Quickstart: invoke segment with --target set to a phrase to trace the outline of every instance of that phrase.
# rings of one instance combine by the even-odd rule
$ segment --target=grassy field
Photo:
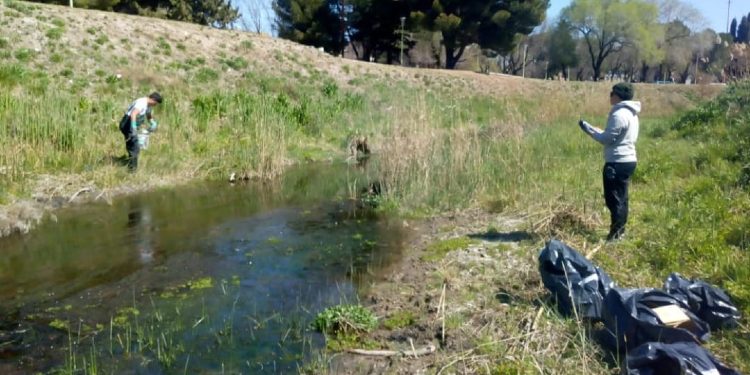
[[[443,72],[380,66],[325,57],[312,49],[246,33],[203,29],[193,25],[6,1],[0,4],[1,28],[11,31],[0,36],[0,144],[0,204],[7,208],[40,195],[68,197],[85,185],[115,192],[138,186],[146,188],[204,178],[224,179],[232,172],[256,178],[273,178],[291,164],[326,160],[343,161],[348,141],[354,134],[367,134],[375,151],[379,178],[385,187],[382,209],[413,217],[427,217],[441,212],[475,208],[506,215],[526,216],[528,231],[543,237],[553,234],[578,247],[601,241],[609,224],[601,193],[601,149],[576,127],[580,117],[602,127],[608,111],[609,83],[546,82],[462,72]],[[732,85],[714,100],[721,87],[636,85],[636,99],[643,101],[638,166],[631,189],[631,218],[627,240],[597,253],[594,260],[624,286],[658,286],[671,271],[701,278],[727,289],[747,317],[750,312],[750,276],[748,246],[750,194],[747,112],[750,84]],[[116,124],[130,100],[158,88],[165,96],[165,104],[155,111],[162,128],[152,138],[137,175],[130,175],[116,160],[125,150]],[[750,333],[744,320],[740,330],[716,333],[708,347],[740,370],[750,372]],[[130,40],[144,33],[150,37],[136,40],[145,48],[133,48]]]

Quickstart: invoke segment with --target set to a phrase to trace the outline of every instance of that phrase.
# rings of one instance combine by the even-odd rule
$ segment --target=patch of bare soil
[[[491,373],[505,370],[523,373],[540,371],[548,360],[558,358],[574,338],[569,335],[545,302],[546,294],[541,283],[536,264],[538,239],[520,229],[526,225],[524,220],[505,217],[475,209],[433,218],[416,226],[417,237],[405,249],[405,259],[386,279],[372,287],[364,301],[382,321],[380,327],[362,340],[396,355],[384,356],[378,351],[354,353],[348,351],[329,355],[324,367],[331,374],[414,374]],[[468,245],[450,252],[440,261],[422,260],[432,245],[452,238],[469,238]],[[591,372],[601,372],[601,368],[594,364]],[[566,373],[564,367],[551,373]],[[429,353],[431,346],[438,350]]]

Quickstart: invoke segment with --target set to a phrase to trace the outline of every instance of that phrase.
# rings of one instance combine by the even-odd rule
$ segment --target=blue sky
[[[707,22],[706,26],[718,31],[725,32],[727,27],[727,0],[682,0],[699,10]],[[750,0],[731,0],[730,15],[730,20],[735,17],[739,20],[742,16],[750,13]],[[572,0],[551,0],[551,5],[548,11],[548,19],[552,19],[557,17],[562,9],[570,4]],[[244,12],[246,8],[245,2],[254,0],[235,0],[234,3]],[[263,3],[263,5],[270,8],[270,4],[271,0],[255,0]],[[270,26],[266,20],[264,23],[264,32],[270,32]]]

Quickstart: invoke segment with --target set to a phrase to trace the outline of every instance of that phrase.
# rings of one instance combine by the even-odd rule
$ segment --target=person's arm
[[[137,108],[133,108],[130,115],[131,129],[131,134],[135,134],[137,129],[137,116],[142,112]]]
[[[626,127],[626,121],[619,115],[615,113],[609,116],[606,129],[602,131],[598,129],[591,133],[591,137],[601,144],[606,146],[614,144],[620,136]]]
[[[600,133],[603,131],[602,130],[598,128],[593,126],[589,123],[583,120],[579,120],[579,126],[581,129],[583,131],[588,135],[593,137],[594,132],[595,133]]]

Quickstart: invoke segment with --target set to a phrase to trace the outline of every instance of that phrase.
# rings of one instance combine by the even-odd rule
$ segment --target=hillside
[[[545,82],[462,71],[410,69],[338,59],[310,47],[247,32],[213,29],[190,24],[118,14],[5,0],[0,6],[4,33],[0,39],[0,82],[9,89],[2,93],[5,105],[0,117],[8,129],[21,129],[27,133],[0,154],[3,190],[0,201],[6,207],[0,215],[0,234],[27,230],[47,207],[89,198],[108,199],[120,192],[173,184],[197,177],[225,178],[231,173],[258,177],[275,175],[288,163],[343,157],[346,140],[354,133],[371,133],[376,148],[387,141],[386,124],[392,125],[394,117],[382,112],[382,108],[400,110],[404,100],[420,99],[443,92],[442,98],[485,96],[511,109],[481,114],[480,122],[494,121],[499,124],[532,120],[546,121],[571,113],[602,113],[607,104],[595,99],[607,91],[607,84]],[[163,92],[167,103],[156,112],[170,138],[168,147],[160,141],[144,160],[153,173],[143,173],[133,182],[113,164],[124,150],[116,126],[123,110],[133,98],[155,90]],[[296,126],[327,126],[280,137],[286,141],[260,150],[249,150],[241,142],[234,145],[244,150],[235,154],[214,136],[209,143],[202,134],[228,135],[217,131],[231,120],[226,113],[219,113],[238,91],[258,99],[275,101],[268,122],[297,122]],[[667,90],[644,86],[642,96],[658,98],[668,105],[649,108],[657,117],[690,105],[691,100],[680,92],[694,92],[691,88],[673,87]],[[554,102],[552,107],[529,118],[519,107],[533,107],[535,99],[545,103]],[[252,142],[257,143],[258,137],[278,140],[280,135],[256,134]],[[700,88],[698,96],[711,95],[716,89]],[[381,119],[365,113],[380,112]],[[11,133],[1,134],[7,140]]]
[[[225,180],[233,173],[242,178],[272,181],[291,165],[317,162],[344,163],[352,136],[367,135],[375,156],[371,174],[383,187],[383,195],[376,198],[381,211],[404,217],[404,223],[415,230],[417,239],[405,251],[404,260],[383,283],[373,287],[367,302],[387,324],[366,337],[328,346],[336,350],[350,345],[403,350],[410,337],[422,346],[441,335],[438,354],[412,361],[366,360],[335,354],[342,371],[396,372],[531,373],[547,369],[552,373],[611,373],[620,367],[589,338],[580,322],[559,316],[540,283],[535,257],[546,239],[558,236],[587,253],[625,287],[656,287],[674,270],[727,288],[745,314],[750,311],[747,228],[748,195],[740,179],[745,158],[736,156],[744,138],[727,137],[744,118],[732,104],[748,87],[740,87],[716,106],[710,101],[723,91],[723,86],[636,85],[636,97],[644,103],[638,169],[633,181],[632,221],[627,240],[614,244],[602,243],[608,215],[601,198],[601,148],[582,135],[576,124],[581,117],[602,127],[610,107],[608,99],[612,83],[543,81],[471,72],[403,68],[335,58],[314,48],[237,30],[219,30],[164,20],[4,0],[0,5],[0,144],[0,237],[29,231],[45,216],[53,218],[56,208],[95,201],[110,201],[120,195],[208,179]],[[120,161],[125,148],[116,124],[133,98],[160,90],[166,101],[154,111],[160,124],[136,174],[129,174]],[[717,333],[709,345],[713,353],[742,371],[750,370],[745,322],[737,331]],[[706,124],[717,125],[701,138],[679,127],[690,122],[690,132]],[[328,369],[330,352],[309,367],[312,374]]]

